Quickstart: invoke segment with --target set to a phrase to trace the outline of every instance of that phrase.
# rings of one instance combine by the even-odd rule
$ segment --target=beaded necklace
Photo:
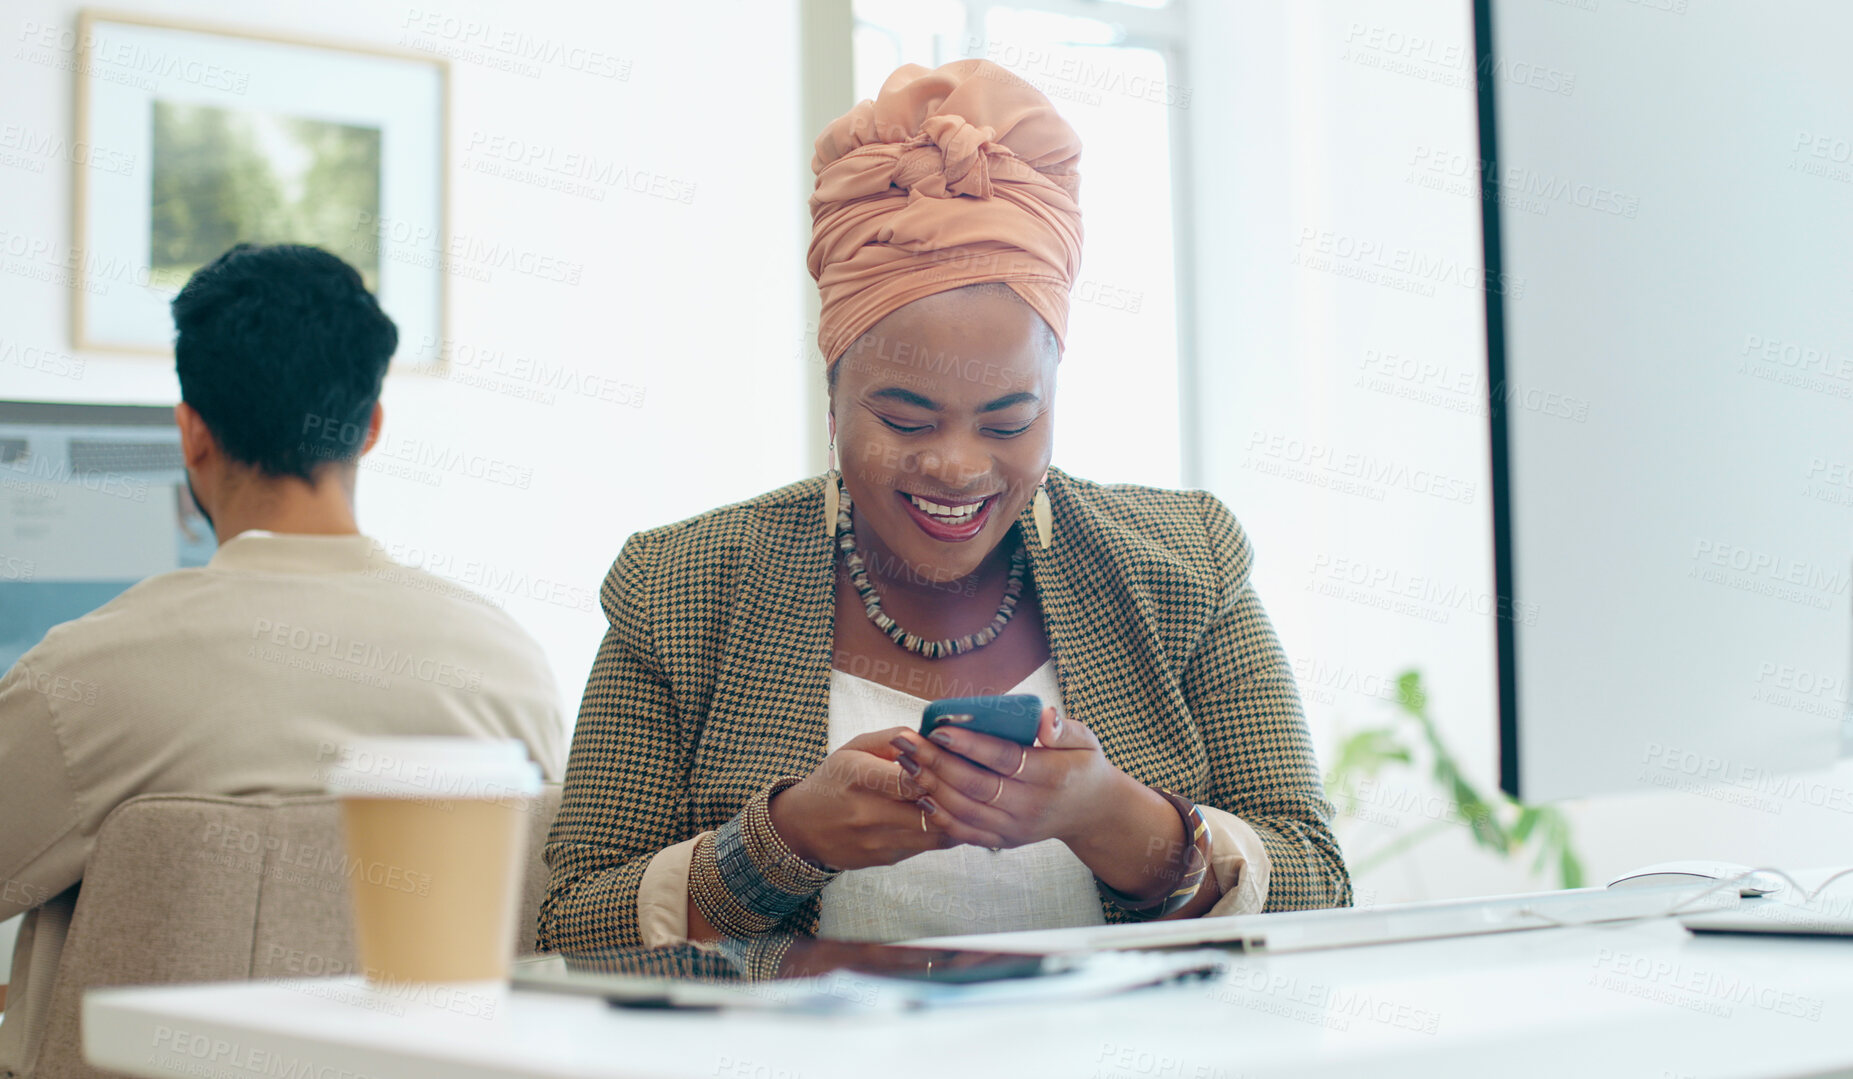
[[[1021,594],[1027,560],[1024,548],[1019,544],[1012,553],[1005,591],[997,613],[985,628],[958,638],[927,640],[903,629],[882,608],[879,595],[868,576],[863,558],[857,549],[852,517],[852,503],[847,488],[840,490],[837,524],[838,545],[844,554],[851,581],[863,602],[866,615],[883,633],[904,649],[928,659],[937,659],[972,652],[994,641],[1013,617]]]

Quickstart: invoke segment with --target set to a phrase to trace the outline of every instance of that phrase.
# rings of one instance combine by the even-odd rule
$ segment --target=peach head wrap
[[[906,64],[891,75],[874,101],[864,101],[828,126],[816,141],[812,168],[817,177],[810,204],[814,224],[807,265],[822,294],[819,345],[828,366],[887,314],[921,297],[977,283],[1005,282],[1049,323],[1059,342],[1065,340],[1069,297],[1081,256],[1082,228],[1077,198],[1080,140],[1044,95],[1024,80],[988,60],[972,58],[931,70]]]

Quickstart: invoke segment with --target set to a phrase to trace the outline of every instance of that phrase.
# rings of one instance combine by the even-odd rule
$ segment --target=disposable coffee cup
[[[426,984],[491,987],[506,984],[515,950],[515,918],[526,853],[526,816],[540,787],[540,773],[520,741],[441,737],[359,739],[346,744],[326,780],[330,791],[340,796],[359,962],[370,984],[391,989]],[[446,992],[443,1007],[453,1011],[482,1007],[481,1002]],[[422,1002],[429,992],[410,992]]]

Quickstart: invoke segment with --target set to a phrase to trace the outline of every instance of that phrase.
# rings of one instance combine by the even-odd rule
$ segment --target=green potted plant
[[[1561,888],[1583,886],[1583,865],[1575,850],[1569,820],[1556,808],[1520,803],[1499,792],[1489,799],[1467,780],[1428,712],[1428,699],[1418,671],[1411,669],[1397,676],[1393,715],[1388,723],[1344,733],[1326,778],[1327,791],[1342,814],[1361,816],[1360,785],[1376,782],[1382,773],[1395,768],[1413,769],[1426,756],[1431,779],[1445,796],[1444,809],[1431,821],[1351,860],[1354,875],[1362,875],[1448,829],[1465,826],[1478,846],[1508,860],[1529,856],[1532,875],[1554,870]]]

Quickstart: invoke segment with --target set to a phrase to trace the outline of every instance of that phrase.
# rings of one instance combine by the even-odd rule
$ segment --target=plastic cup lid
[[[539,792],[542,776],[520,740],[433,736],[361,738],[340,745],[335,763],[326,769],[326,788],[332,793],[349,796],[455,799],[495,799],[511,797],[532,797]]]

